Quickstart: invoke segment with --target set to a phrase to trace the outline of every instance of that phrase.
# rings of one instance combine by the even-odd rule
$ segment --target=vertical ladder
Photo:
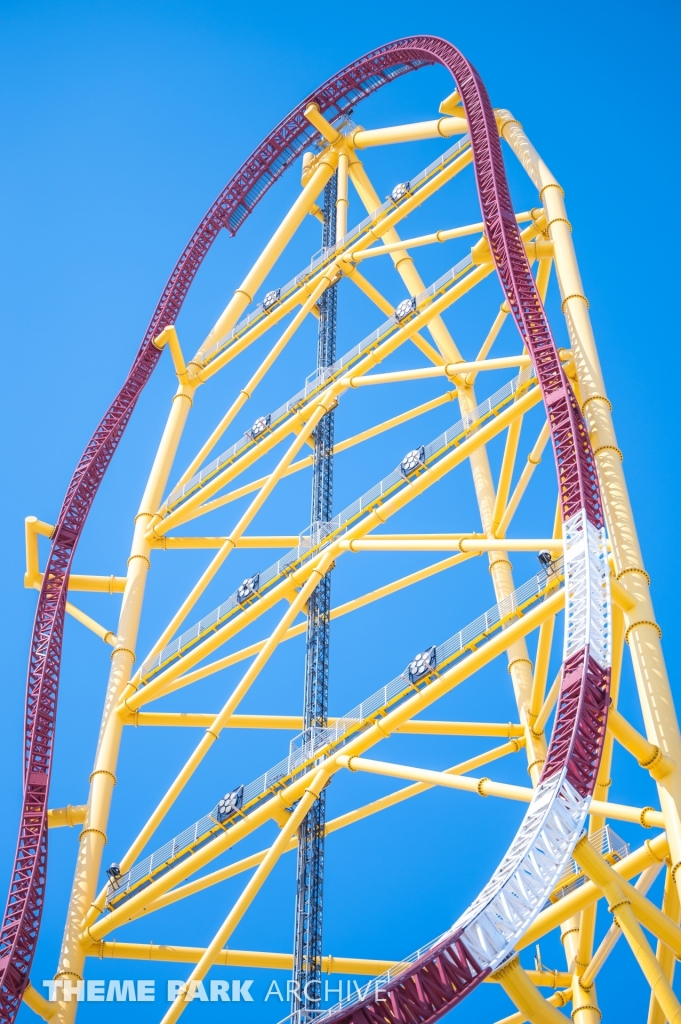
[[[293,985],[291,1008],[293,1024],[309,1024],[321,1006],[321,987],[325,811],[325,793],[323,790],[301,825],[298,834],[297,882],[294,938]],[[330,573],[326,573],[308,602],[303,722],[305,739],[327,725],[330,623]],[[313,538],[322,525],[332,519],[334,412],[330,410],[319,423],[314,433],[314,451],[311,522]],[[319,316],[317,368],[332,366],[336,356],[336,328],[337,286],[333,285],[324,292],[319,301]],[[326,185],[324,196],[323,247],[335,245],[336,222],[337,174]]]

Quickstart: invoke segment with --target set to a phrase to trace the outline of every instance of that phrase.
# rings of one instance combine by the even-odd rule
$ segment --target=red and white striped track
[[[27,982],[40,928],[47,864],[47,802],[52,759],[65,608],[72,557],[94,498],[139,397],[160,356],[152,340],[176,318],[201,263],[222,227],[234,235],[267,190],[311,144],[316,134],[302,112],[313,101],[329,119],[351,111],[359,101],[393,79],[428,64],[439,63],[452,72],[469,124],[476,179],[486,232],[506,299],[536,369],[549,421],[563,511],[566,569],[566,626],[562,683],[553,733],[542,777],[517,836],[486,888],[450,930],[365,999],[334,1007],[323,1019],[335,1022],[431,1022],[445,1014],[507,957],[549,895],[580,833],[596,779],[606,722],[610,667],[610,603],[602,505],[590,442],[579,407],[564,374],[515,221],[494,114],[486,90],[475,69],[452,44],[433,36],[416,36],[395,41],[360,58],[325,83],[283,119],[239,169],[203,219],[170,276],[125,383],[97,427],[75,471],[61,509],[38,602],[29,658],[25,728],[24,798],[15,861],[0,938],[0,1024],[14,1022]]]

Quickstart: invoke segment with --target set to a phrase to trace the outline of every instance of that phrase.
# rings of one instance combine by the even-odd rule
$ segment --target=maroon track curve
[[[66,599],[72,559],[94,498],[140,395],[161,354],[152,342],[167,325],[175,323],[196,273],[222,228],[234,235],[272,184],[290,167],[318,135],[304,116],[304,109],[313,101],[329,119],[351,112],[359,101],[401,75],[431,64],[440,64],[452,72],[469,124],[477,186],[488,239],[502,287],[519,330],[535,365],[551,428],[565,521],[582,507],[595,527],[603,526],[601,503],[589,438],[578,406],[564,374],[519,234],[510,197],[493,108],[477,71],[451,43],[433,36],[415,36],[394,41],[361,57],[324,83],[284,118],[240,167],[196,229],[166,284],[125,382],[96,429],[75,470],[61,508],[38,601],[30,648],[24,734],[24,795],[15,859],[0,937],[0,1024],[13,1024],[28,980],[40,928],[47,868],[47,802],[52,762]],[[543,777],[565,764],[575,765],[571,781],[581,793],[592,793],[600,757],[608,682],[592,670],[587,654],[577,665],[565,666],[563,689]],[[443,974],[443,951],[436,946],[425,959],[411,966],[406,977],[390,985],[389,1001],[375,1005],[372,998],[347,1010],[343,1020],[430,1024],[445,1014],[483,978],[466,967]]]

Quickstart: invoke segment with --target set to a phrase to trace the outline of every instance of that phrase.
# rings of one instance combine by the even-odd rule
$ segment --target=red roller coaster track
[[[312,101],[331,119],[348,112],[361,100],[395,78],[428,64],[438,63],[450,70],[461,96],[469,126],[477,185],[488,239],[502,286],[519,330],[535,364],[549,420],[565,521],[583,508],[590,523],[599,530],[604,524],[591,447],[581,413],[563,372],[514,217],[494,114],[486,90],[474,68],[453,45],[437,37],[417,36],[394,41],[353,62],[301,102],[244,162],[201,222],[174,269],[157,306],[126,381],[99,424],[77,466],[62,505],[37,606],[29,659],[25,727],[24,795],[17,849],[0,939],[0,1023],[14,1022],[28,978],[40,928],[47,863],[47,801],[52,761],[66,597],[72,558],[94,498],[138,399],[160,356],[152,341],[166,326],[175,322],[198,269],[222,227],[234,235],[268,189],[308,146],[317,134],[302,113]],[[581,797],[592,794],[601,748],[608,695],[608,674],[590,657],[588,645],[566,661],[555,727],[542,779],[546,779],[567,767],[567,777]],[[372,997],[335,1016],[337,1020],[430,1022],[438,1019],[468,993],[484,976],[456,936],[450,935],[442,947],[436,946],[393,983],[379,1006]]]

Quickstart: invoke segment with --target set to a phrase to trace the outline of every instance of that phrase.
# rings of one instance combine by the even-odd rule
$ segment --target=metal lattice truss
[[[14,1020],[21,999],[41,1016],[67,1024],[73,1017],[90,956],[194,962],[186,984],[163,1017],[163,1024],[177,1020],[215,964],[293,968],[293,951],[245,953],[226,946],[280,857],[297,849],[299,829],[336,773],[366,772],[408,782],[408,786],[320,825],[327,835],[436,787],[527,803],[527,811],[489,883],[448,930],[401,962],[321,955],[325,970],[368,975],[376,981],[317,1017],[326,1021],[427,1024],[451,1010],[483,980],[501,984],[519,1012],[506,1020],[564,1021],[556,1007],[572,1003],[581,1024],[597,1024],[596,976],[623,934],[635,953],[650,991],[650,1024],[681,1015],[672,985],[675,956],[680,956],[681,744],[650,599],[561,189],[509,111],[493,110],[477,73],[451,44],[429,37],[414,37],[382,47],[340,72],[285,119],[240,169],[201,223],[167,285],[130,375],[81,459],[56,527],[27,519],[27,585],[41,590],[29,671],[24,812],[13,879],[0,942],[2,1021]],[[339,719],[242,713],[240,706],[281,644],[306,633],[318,599],[331,623],[478,557],[490,570],[492,606],[440,644],[414,636],[416,654],[403,671]],[[327,430],[325,453],[339,455],[403,424],[415,424],[413,447],[395,468],[376,466],[376,484],[331,518],[330,492],[317,494],[311,522],[289,537],[248,533],[261,510],[278,501],[277,485],[286,477],[309,475],[318,424],[365,386],[384,388],[427,379],[443,383],[441,394],[341,441]],[[96,491],[146,380],[167,347],[179,382],[137,514],[126,576],[71,575],[72,554]],[[64,615],[70,614],[114,649],[88,805],[46,810]],[[234,234],[268,188],[303,153],[301,191],[192,359],[186,362],[174,323],[199,265],[222,226]],[[200,727],[203,735],[154,808],[142,789],[124,797],[144,809],[147,821],[106,870],[103,855],[122,732],[129,727]],[[376,308],[379,325],[340,356],[328,351],[292,397],[268,413],[258,406],[251,427],[233,440],[235,421],[306,321],[349,299],[358,288]],[[227,727],[298,732],[283,759],[246,785],[214,795],[180,834],[168,837],[165,818]],[[52,1004],[28,982],[43,907],[47,826],[83,825]],[[124,926],[254,869],[243,891],[203,949],[127,942]],[[364,130],[348,119],[358,101],[395,77],[436,61],[451,71],[456,87],[432,122]],[[518,722],[424,720],[419,716],[498,658],[507,662]],[[445,557],[373,591],[361,586],[357,597],[328,611],[328,573],[346,555],[374,551],[443,553]],[[480,522],[451,524],[458,533],[389,533],[389,521],[417,501],[425,523],[435,484],[471,466]],[[504,740],[443,771],[373,760],[365,755],[396,733]],[[154,612],[144,598],[147,575],[160,559],[176,579],[172,551],[212,551],[208,566],[183,582],[186,596],[147,651],[138,650],[139,625]],[[361,158],[366,149],[412,141],[456,137],[439,158],[397,185],[382,204]],[[402,239],[397,228],[441,190],[453,193],[468,167],[475,173],[483,220]],[[316,216],[329,181],[337,183],[335,235],[289,283],[277,285],[277,262],[308,216]],[[463,356],[443,316],[496,272],[501,288],[491,329],[471,359]],[[236,396],[179,477],[174,463],[190,410],[227,366]],[[615,738],[656,782],[660,809],[616,803],[609,797]],[[527,490],[549,441],[556,465],[551,522],[538,522],[535,536],[512,535],[514,524],[531,519]],[[67,589],[123,594],[118,626],[109,631],[67,600]],[[538,205],[527,213],[512,210],[499,138],[521,162],[538,191]],[[244,662],[246,667],[217,713],[196,710],[193,684]],[[560,928],[567,960],[563,970],[522,969],[517,952]],[[625,640],[630,650],[646,737],[617,712]],[[238,548],[282,549],[282,557],[242,581],[231,574],[229,556]],[[570,345],[558,351],[543,307],[554,266]],[[392,261],[406,296],[393,307],[370,280],[376,258]],[[503,766],[524,750],[531,786],[471,775],[484,765]],[[427,288],[412,254],[427,245],[443,251],[444,272]],[[423,445],[421,418],[450,403],[459,405],[449,428]],[[511,552],[536,552],[540,569],[518,587],[508,557]],[[658,830],[632,852],[611,830],[611,821]],[[280,831],[260,853],[239,856],[239,843],[272,821]],[[556,617],[564,614],[563,665],[552,686],[547,683]],[[507,317],[518,326],[516,355],[490,354]],[[241,634],[275,608],[280,617],[267,636],[244,645]],[[261,339],[269,348],[256,370],[247,375],[239,358]],[[596,922],[602,897],[616,919],[595,951]],[[196,605],[218,585],[224,595],[214,610],[194,622]],[[521,466],[522,427],[541,415],[541,424]],[[667,874],[661,909],[645,895],[663,867]],[[465,258],[447,260],[447,242],[471,238]],[[38,534],[53,538],[47,568],[39,571]],[[409,351],[418,365],[395,369],[390,356]],[[182,693],[184,713],[164,711],[163,699]],[[351,200],[364,208],[356,227],[347,227]],[[504,446],[495,480],[487,452]],[[486,385],[491,370],[509,375],[501,388]],[[204,871],[229,850],[230,862]],[[219,537],[210,532],[215,523],[230,524]],[[654,951],[640,926],[658,938]]]

